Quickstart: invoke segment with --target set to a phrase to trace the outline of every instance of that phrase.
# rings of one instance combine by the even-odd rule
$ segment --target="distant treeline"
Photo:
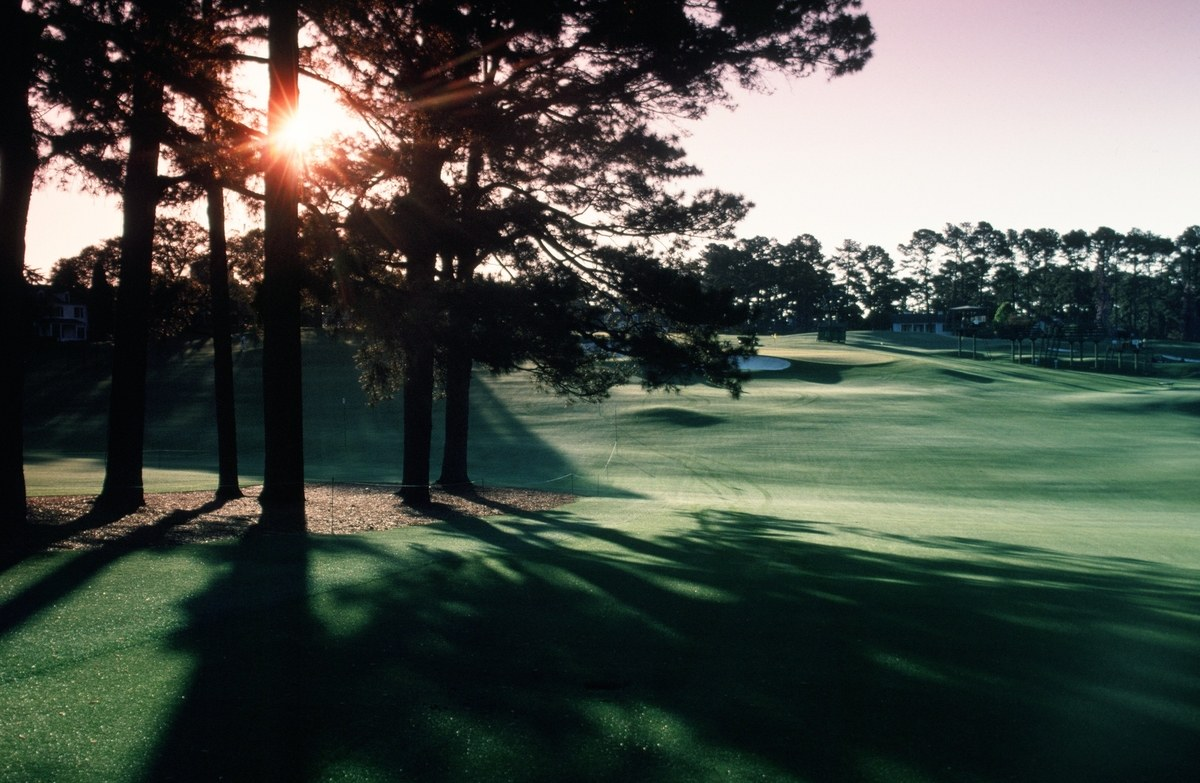
[[[786,243],[764,237],[708,245],[698,262],[705,279],[711,286],[730,289],[749,315],[744,327],[760,334],[811,331],[822,321],[835,320],[853,329],[889,329],[899,313],[945,313],[953,307],[975,306],[990,324],[1041,322],[1107,335],[1121,331],[1147,338],[1200,341],[1200,226],[1190,226],[1174,240],[1136,229],[1124,234],[1104,226],[1092,232],[1077,230],[1062,234],[1052,229],[998,230],[986,222],[947,224],[942,231],[920,229],[893,254],[881,247],[848,240],[828,255],[818,240],[806,233]],[[152,287],[152,332],[160,339],[208,334],[206,257],[203,228],[193,223],[168,219],[160,221]],[[119,257],[119,240],[112,239],[56,263],[45,282],[58,291],[68,290],[91,305],[92,339],[107,339]],[[255,328],[254,300],[261,277],[262,231],[253,231],[230,241],[231,292],[234,330]],[[339,307],[331,262],[310,264],[305,297],[304,320],[312,326],[345,323],[350,316]]]
[[[761,333],[809,331],[823,320],[837,320],[852,328],[887,329],[901,312],[944,313],[954,307],[975,307],[991,322],[1042,322],[1105,335],[1123,331],[1146,338],[1200,341],[1200,308],[1196,299],[1200,281],[1200,226],[1187,227],[1175,240],[1137,229],[1123,234],[1105,226],[1093,231],[1076,230],[1063,234],[1051,229],[999,230],[986,222],[948,224],[940,231],[920,229],[893,254],[883,248],[848,240],[828,255],[813,236],[804,234],[785,244],[763,237],[707,246],[701,262],[708,283],[731,289],[750,314],[745,327]]]

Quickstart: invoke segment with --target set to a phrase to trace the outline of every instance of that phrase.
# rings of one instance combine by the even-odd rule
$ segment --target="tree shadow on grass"
[[[253,532],[234,545],[213,547],[206,553],[225,573],[206,592],[186,603],[191,622],[175,642],[196,656],[196,666],[189,689],[180,695],[180,706],[149,769],[148,781],[213,781],[217,780],[298,781],[314,779],[312,757],[323,738],[316,736],[322,704],[309,696],[328,672],[323,671],[322,633],[311,614],[308,563],[312,542],[307,535]]]
[[[223,506],[225,501],[213,500],[195,509],[187,510],[176,509],[151,524],[135,527],[126,534],[63,561],[61,566],[0,606],[0,636],[29,620],[33,616],[71,594],[98,573],[131,552],[160,544],[170,530],[188,523]],[[25,525],[20,528],[20,538],[0,562],[0,574],[28,557],[80,532],[95,529],[119,520],[124,515],[93,508],[75,520],[61,525]]]
[[[755,378],[747,387],[752,392],[756,381],[792,380],[829,385],[838,384],[845,380],[846,371],[855,369],[855,365],[848,365],[815,361],[808,361],[792,359],[790,365],[783,370],[755,374]]]
[[[698,512],[687,529],[646,538],[560,510],[503,518],[450,518],[414,539],[403,532],[338,539],[264,536],[207,552],[225,576],[186,605],[191,621],[175,644],[196,659],[195,675],[146,779],[367,780],[698,780],[719,778],[788,780],[1195,780],[1200,767],[1200,595],[1195,571],[1046,552],[989,552],[976,541],[910,539],[916,555],[879,551],[856,532],[816,522],[719,511]]]
[[[727,417],[697,412],[684,407],[666,406],[658,406],[631,412],[625,415],[632,420],[648,422],[654,424],[666,424],[679,427],[690,428],[702,428],[716,425],[725,422]]]
[[[127,513],[93,503],[88,510],[74,519],[59,523],[28,522],[18,528],[16,542],[2,566],[6,567],[33,553],[43,551],[80,533],[97,530],[125,518]],[[170,530],[188,523],[204,515],[219,510],[227,501],[218,497],[194,509],[176,509],[167,513],[153,523],[132,528],[125,534],[108,542],[102,547],[114,551],[127,550],[157,545],[163,541]]]
[[[995,382],[995,378],[987,376],[950,369],[943,368],[938,371],[943,377],[958,381],[962,381],[979,384],[990,384]]]
[[[481,374],[477,374],[471,389],[472,396],[470,470],[473,479],[492,485],[516,487],[531,487],[572,493],[587,488],[584,494],[609,497],[638,497],[637,493],[609,483],[593,473],[585,476],[582,469],[552,443],[543,438],[527,424],[543,409],[530,404],[525,410],[515,409]]]

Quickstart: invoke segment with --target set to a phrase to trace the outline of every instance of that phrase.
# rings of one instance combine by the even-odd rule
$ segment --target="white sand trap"
[[[778,371],[786,369],[791,365],[790,361],[778,357],[760,356],[753,356],[751,357],[739,359],[738,363],[739,369],[753,372],[758,371]]]

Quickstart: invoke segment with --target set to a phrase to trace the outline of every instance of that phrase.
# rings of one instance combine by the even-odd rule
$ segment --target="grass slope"
[[[574,488],[584,499],[556,512],[468,520],[355,537],[251,538],[238,543],[133,551],[116,548],[33,557],[0,573],[0,780],[788,780],[803,781],[1196,780],[1200,770],[1200,536],[1196,524],[1200,384],[1193,378],[1111,376],[957,358],[952,341],[860,334],[844,347],[795,336],[768,341],[762,353],[791,360],[787,371],[758,374],[741,401],[700,386],[669,396],[622,388],[603,406],[570,405],[533,393],[521,378],[479,378],[473,427],[475,477],[490,483]],[[394,481],[398,412],[363,407],[344,346],[321,337],[307,343],[307,453],[312,477]],[[155,376],[151,443],[186,446],[147,472],[152,487],[212,486],[201,377],[204,353],[178,356]],[[69,391],[70,404],[36,409],[28,428],[38,456],[26,468],[32,486],[52,491],[80,468],[89,487],[99,389],[80,384]],[[245,463],[254,461],[253,353],[241,357]]]

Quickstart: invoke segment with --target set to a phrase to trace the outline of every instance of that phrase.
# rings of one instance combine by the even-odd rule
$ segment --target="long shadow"
[[[656,424],[665,424],[685,428],[704,428],[720,424],[726,421],[727,417],[697,412],[681,406],[670,406],[660,405],[656,407],[633,411],[627,414],[628,418],[637,421],[644,421]]]
[[[107,383],[111,372],[110,347],[90,344],[39,344],[31,351],[26,383],[29,390],[23,407],[26,449],[69,452],[81,450],[103,451],[105,434],[104,417],[108,395]]]
[[[554,479],[580,473],[579,468],[551,443],[538,436],[526,423],[526,418],[536,410],[516,411],[478,375],[472,386],[471,451],[470,455],[472,478],[484,479],[487,483],[521,487],[542,486],[551,489],[562,489],[565,485],[549,483]],[[635,497],[636,493],[602,482],[593,475],[587,477],[588,494],[610,497]]]
[[[399,422],[402,414],[398,402],[377,411],[367,407],[357,386],[351,347],[320,335],[305,342],[306,362],[313,371],[306,382],[306,450],[308,470],[313,477],[357,481],[395,481],[399,474],[399,427],[380,427],[381,415]],[[85,345],[76,353],[54,350],[39,358],[29,384],[56,389],[64,377],[73,377],[66,403],[57,395],[42,395],[42,402],[26,406],[26,446],[29,464],[48,463],[60,455],[103,455],[107,368],[103,352]],[[201,380],[211,371],[205,358],[185,351],[153,360],[148,377],[147,467],[215,472],[215,436],[208,424],[211,420],[211,384]],[[481,371],[472,387],[471,466],[477,478],[496,485],[533,486],[579,472],[563,452],[532,431],[528,421],[542,409],[538,401],[522,409],[519,403],[496,392]],[[238,406],[240,458],[244,473],[260,462],[261,428],[255,426],[261,409],[253,374],[245,368],[238,373]],[[589,476],[588,489],[609,496],[629,496]],[[435,425],[434,469],[440,459],[441,419]],[[76,370],[86,363],[86,373]]]
[[[209,551],[225,575],[209,592],[187,603],[191,622],[176,643],[196,660],[196,674],[146,780],[196,779],[629,780],[688,781],[726,775],[731,779],[991,781],[1131,780],[1194,781],[1200,769],[1200,593],[1196,571],[1044,551],[1012,551],[969,539],[907,540],[921,553],[903,556],[832,524],[719,511],[696,512],[693,526],[659,537],[643,537],[559,510],[501,518],[449,517],[422,546],[405,546],[403,534],[332,539],[264,537]]]
[[[956,370],[943,368],[939,370],[940,374],[949,379],[963,381],[980,384],[990,384],[995,382],[995,378]]]
[[[311,614],[308,569],[311,540],[303,535],[254,532],[232,546],[210,547],[208,553],[214,567],[228,569],[206,592],[185,603],[190,624],[174,640],[177,647],[195,657],[196,665],[189,689],[180,696],[180,705],[148,769],[147,781],[301,781],[315,779],[312,757],[326,730],[318,728],[321,705],[310,697],[318,679],[322,677],[323,636]]]
[[[225,501],[213,500],[196,509],[172,511],[153,523],[135,528],[125,535],[74,556],[64,559],[61,566],[45,577],[0,605],[0,637],[38,613],[66,597],[101,571],[132,551],[160,544],[171,529],[185,524],[224,505]],[[117,520],[121,516],[94,509],[72,521],[61,525],[25,525],[21,531],[21,539],[0,563],[0,574],[32,555],[79,532],[93,529]]]
[[[762,381],[767,381],[787,379],[829,385],[841,383],[845,378],[845,372],[856,368],[852,365],[845,365],[813,361],[793,360],[788,368],[778,371],[756,374],[755,380]],[[753,389],[753,380],[749,388]]]

